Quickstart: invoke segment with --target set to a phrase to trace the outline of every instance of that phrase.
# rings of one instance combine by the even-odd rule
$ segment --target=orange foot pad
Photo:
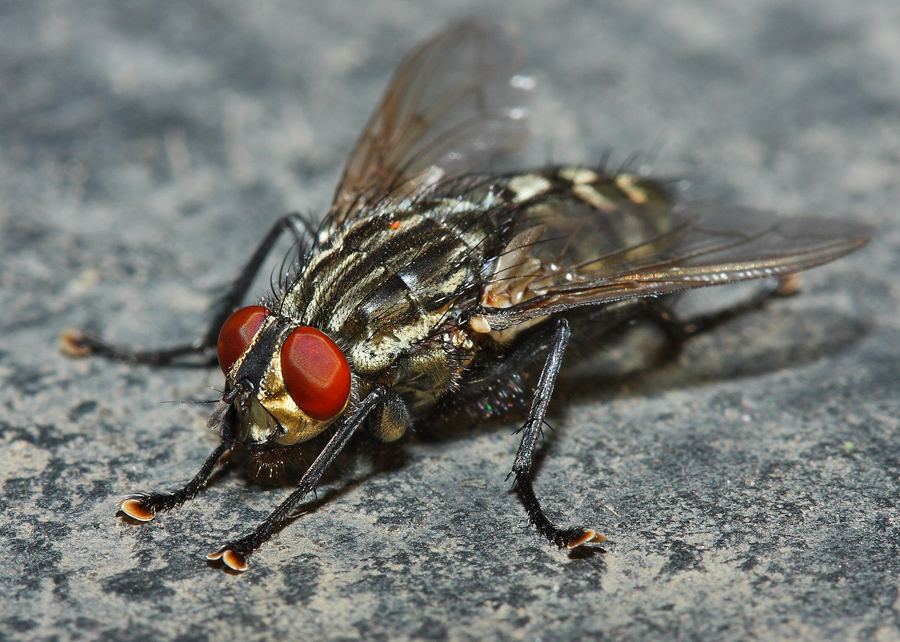
[[[595,530],[588,529],[579,537],[571,541],[566,545],[569,550],[588,543],[599,543],[607,540],[607,538],[603,535],[594,531]]]
[[[211,561],[222,560],[226,566],[235,571],[242,572],[248,570],[248,564],[244,556],[234,551],[227,547],[224,547],[213,553],[207,555],[207,559]]]
[[[60,344],[60,348],[64,354],[73,357],[82,357],[91,353],[92,349],[85,341],[85,335],[79,330],[71,328],[62,331],[59,338]]]
[[[143,505],[141,501],[137,499],[124,499],[119,505],[120,510],[133,519],[143,522],[151,521],[155,516],[155,512]]]

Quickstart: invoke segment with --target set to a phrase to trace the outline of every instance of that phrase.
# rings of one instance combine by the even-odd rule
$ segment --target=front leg
[[[114,360],[159,365],[164,365],[185,356],[200,355],[212,365],[216,359],[215,350],[220,330],[224,323],[241,302],[263,263],[283,233],[288,230],[298,243],[315,244],[315,233],[310,223],[297,213],[290,213],[279,219],[259,244],[235,280],[213,307],[210,321],[203,336],[198,340],[168,348],[153,350],[133,350],[112,344],[96,334],[74,329],[64,330],[59,338],[62,351],[70,356],[80,357],[94,353]]]
[[[589,542],[603,542],[606,538],[593,530],[580,527],[561,529],[554,525],[545,514],[534,492],[531,477],[533,457],[542,428],[555,383],[570,336],[569,322],[563,318],[555,322],[553,334],[549,336],[549,352],[539,379],[527,420],[521,430],[522,438],[511,472],[515,477],[515,484],[524,504],[530,520],[544,537],[558,547],[574,548]],[[545,341],[540,341],[532,348],[536,351],[544,347]]]
[[[207,556],[208,560],[221,560],[231,569],[240,572],[247,570],[246,557],[270,538],[274,531],[290,518],[297,505],[311,492],[315,490],[319,481],[324,473],[372,411],[386,403],[396,403],[400,400],[393,391],[383,386],[378,386],[369,393],[351,417],[347,419],[330,440],[300,480],[296,489],[255,529],[245,537],[225,545]]]
[[[234,394],[231,398],[226,395],[217,410],[210,419],[209,427],[220,429],[222,441],[191,480],[181,488],[173,492],[142,492],[129,495],[119,503],[119,510],[135,520],[143,522],[151,521],[157,514],[174,508],[194,498],[209,479],[218,463],[233,449],[235,441],[234,436],[236,413],[231,403]]]

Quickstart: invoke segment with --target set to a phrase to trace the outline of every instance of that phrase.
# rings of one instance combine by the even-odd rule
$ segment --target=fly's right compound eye
[[[259,331],[269,313],[266,307],[253,305],[241,308],[237,310],[225,321],[219,334],[217,346],[218,359],[222,370],[227,375],[237,360],[244,354]]]

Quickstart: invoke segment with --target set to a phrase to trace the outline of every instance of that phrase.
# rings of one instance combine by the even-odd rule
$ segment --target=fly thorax
[[[305,318],[315,322],[328,335],[343,338],[342,346],[354,372],[368,378],[379,376],[400,357],[413,351],[443,323],[450,307],[480,276],[482,256],[471,247],[477,242],[459,230],[471,231],[471,225],[457,226],[454,211],[474,208],[474,204],[423,201],[413,204],[395,205],[388,210],[376,210],[360,218],[310,258],[301,275],[285,295],[286,309],[302,310]]]

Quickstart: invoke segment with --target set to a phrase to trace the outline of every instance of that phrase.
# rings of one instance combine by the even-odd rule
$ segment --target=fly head
[[[226,391],[217,409],[210,418],[209,425],[222,431],[231,430],[236,441],[250,446],[291,445],[313,438],[344,413],[351,396],[351,372],[346,357],[332,339],[317,329],[309,326],[299,326],[289,318],[274,314],[262,306],[247,306],[234,312],[221,329],[217,346],[220,365],[226,377]]]

